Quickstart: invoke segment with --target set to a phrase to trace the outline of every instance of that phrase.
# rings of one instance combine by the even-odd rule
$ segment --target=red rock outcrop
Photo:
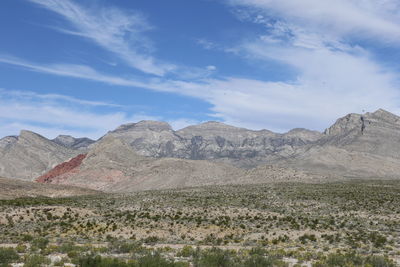
[[[86,158],[87,154],[81,154],[77,156],[66,162],[60,164],[55,167],[51,170],[36,179],[36,182],[41,183],[51,183],[53,179],[62,175],[75,171],[77,171],[83,160]]]

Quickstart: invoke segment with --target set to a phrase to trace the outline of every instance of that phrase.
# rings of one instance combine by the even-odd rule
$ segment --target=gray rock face
[[[89,146],[95,142],[94,140],[87,138],[75,138],[71,136],[67,135],[59,135],[59,136],[52,140],[54,142],[65,147],[73,149],[83,150],[87,150]]]
[[[157,158],[168,157],[198,160],[208,160],[232,164],[238,167],[253,167],[268,163],[283,166],[287,166],[312,173],[334,176],[377,177],[398,177],[400,172],[400,117],[383,110],[379,110],[373,113],[359,114],[350,114],[337,120],[336,123],[321,133],[304,129],[294,129],[284,134],[278,134],[266,130],[255,131],[239,128],[216,122],[210,122],[188,127],[178,131],[173,131],[169,125],[164,123],[144,121],[136,124],[131,124],[122,126],[108,135],[122,139],[133,147],[138,154]]]
[[[340,119],[332,126],[325,131],[325,135],[320,142],[323,145],[329,145],[339,147],[352,152],[354,151],[368,153],[388,157],[400,158],[400,117],[381,109],[375,112],[363,114],[350,114]]]
[[[29,131],[22,131],[18,137],[6,137],[0,140],[0,177],[17,178],[27,180],[33,180],[44,172],[52,168],[56,165],[76,155],[77,152],[59,145],[39,135]]]
[[[141,155],[159,158],[164,157],[168,157],[198,160],[214,160],[225,161],[237,164],[242,167],[254,166],[261,162],[268,161],[269,158],[277,158],[294,153],[299,147],[316,142],[323,135],[319,132],[302,129],[296,129],[284,134],[278,134],[267,130],[255,131],[239,128],[216,122],[207,122],[199,125],[191,126],[178,131],[173,131],[171,127],[166,123],[150,121],[144,121],[134,124],[122,125],[114,131],[108,133],[107,136],[118,138],[129,144]]]
[[[14,136],[8,136],[1,139],[0,140],[0,152],[7,149],[18,141],[18,137]]]
[[[70,171],[51,178],[45,181],[46,183],[63,185],[70,185],[109,192],[129,192],[145,190],[166,189],[213,185],[242,184],[248,184],[286,181],[290,180],[295,181],[301,180],[312,181],[313,178],[301,172],[292,170],[273,168],[260,168],[250,171],[246,171],[229,165],[200,160],[193,160],[170,158],[165,158],[157,159],[138,155],[132,147],[121,140],[110,136],[103,138],[93,146],[81,164]]]
[[[60,136],[52,141],[28,131],[22,131],[20,137],[11,136],[0,139],[0,176],[30,180],[39,176],[56,165],[86,151],[90,152],[85,161],[92,171],[94,166],[102,167],[112,165],[109,169],[117,172],[119,165],[123,169],[129,168],[131,161],[133,167],[141,169],[132,162],[143,162],[151,158],[170,158],[190,160],[202,160],[202,166],[215,166],[206,164],[204,160],[220,163],[228,163],[235,166],[248,168],[268,164],[274,164],[308,172],[330,176],[383,177],[398,178],[400,173],[400,117],[383,110],[362,114],[351,114],[339,119],[323,133],[302,129],[295,129],[283,134],[274,133],[268,130],[254,131],[231,126],[217,122],[208,122],[175,131],[166,122],[144,121],[123,125],[112,131],[95,143],[87,138],[75,138],[68,136]],[[114,155],[97,151],[99,142],[104,149],[105,140],[120,140],[125,150],[121,151],[113,149],[114,143],[109,145],[107,151],[118,152]],[[166,162],[182,166],[171,159],[164,159],[162,169],[167,169]],[[124,176],[132,177],[132,172],[124,172]],[[160,179],[162,179],[162,170],[160,169]],[[186,166],[195,164],[191,161]]]
[[[290,166],[296,169],[306,170],[310,172],[353,177],[387,178],[400,178],[400,117],[381,109],[375,112],[363,114],[350,114],[337,120],[336,123],[326,130],[321,138],[311,146],[307,146],[305,150],[294,154],[292,157],[279,160],[274,163],[284,166]]]

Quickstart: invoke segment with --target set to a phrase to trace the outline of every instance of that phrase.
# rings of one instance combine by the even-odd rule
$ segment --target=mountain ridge
[[[30,131],[21,131],[20,136],[11,136],[0,139],[0,176],[30,180],[36,179],[60,164],[68,161],[81,154],[88,154],[83,160],[85,166],[112,169],[114,173],[118,172],[121,179],[132,176],[117,171],[119,165],[122,169],[131,164],[137,167],[134,162],[153,164],[154,160],[167,158],[164,162],[180,165],[174,159],[189,160],[188,166],[198,161],[208,161],[204,168],[210,164],[234,166],[239,174],[243,170],[271,164],[307,173],[312,175],[376,177],[388,177],[397,178],[400,169],[400,140],[400,117],[381,109],[371,113],[359,114],[352,113],[340,118],[322,133],[297,127],[285,133],[275,133],[268,130],[252,130],[228,125],[224,123],[212,121],[186,127],[175,132],[167,122],[147,121],[124,124],[109,132],[97,141],[63,135],[51,140]],[[113,146],[118,147],[122,150],[116,152]],[[162,168],[169,169],[164,163]],[[90,162],[95,158],[97,162]]]

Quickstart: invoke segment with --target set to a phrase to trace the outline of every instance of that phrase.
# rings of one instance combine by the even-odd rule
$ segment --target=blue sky
[[[176,130],[191,124],[214,120],[252,129],[269,129],[280,133],[298,127],[323,130],[339,117],[352,112],[374,111],[380,107],[400,115],[399,89],[400,65],[400,3],[396,0],[225,0],[159,0],[137,1],[113,0],[2,0],[0,11],[0,136],[15,135],[22,129],[32,130],[51,138],[61,133],[96,138],[124,123],[147,119],[168,121]]]

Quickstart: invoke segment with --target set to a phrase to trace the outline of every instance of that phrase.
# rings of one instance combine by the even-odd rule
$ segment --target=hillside
[[[277,181],[312,180],[308,175],[297,171],[288,170],[281,168],[261,168],[250,171],[243,170],[229,165],[200,160],[190,160],[170,158],[155,159],[138,155],[132,148],[119,139],[108,136],[97,143],[87,155],[81,155],[70,161],[59,165],[51,171],[38,178],[36,181],[44,183],[71,185],[110,192],[127,192],[158,189],[168,189],[214,185],[239,184],[247,184],[273,182]]]
[[[317,180],[334,179],[344,177],[399,179],[400,167],[400,117],[383,110],[377,112],[361,114],[350,114],[338,119],[333,125],[321,133],[304,129],[295,129],[283,134],[276,133],[266,130],[255,131],[231,126],[218,122],[208,122],[175,131],[166,122],[148,121],[121,125],[95,142],[87,138],[77,138],[62,135],[53,140],[49,140],[32,132],[24,131],[17,137],[11,136],[0,139],[0,176],[29,180],[37,179],[42,182],[69,184],[107,191],[127,191],[200,185],[206,185],[230,183],[256,183],[291,179],[294,169],[306,175],[303,180],[313,180],[320,176]],[[267,171],[271,165],[277,166],[272,174]],[[79,155],[85,155],[78,164],[75,157]],[[283,175],[277,175],[278,168]]]
[[[25,181],[13,179],[0,178],[0,199],[10,199],[32,197],[65,197],[85,195],[89,195],[98,194],[98,192],[91,190],[69,186],[64,186],[43,184]]]

